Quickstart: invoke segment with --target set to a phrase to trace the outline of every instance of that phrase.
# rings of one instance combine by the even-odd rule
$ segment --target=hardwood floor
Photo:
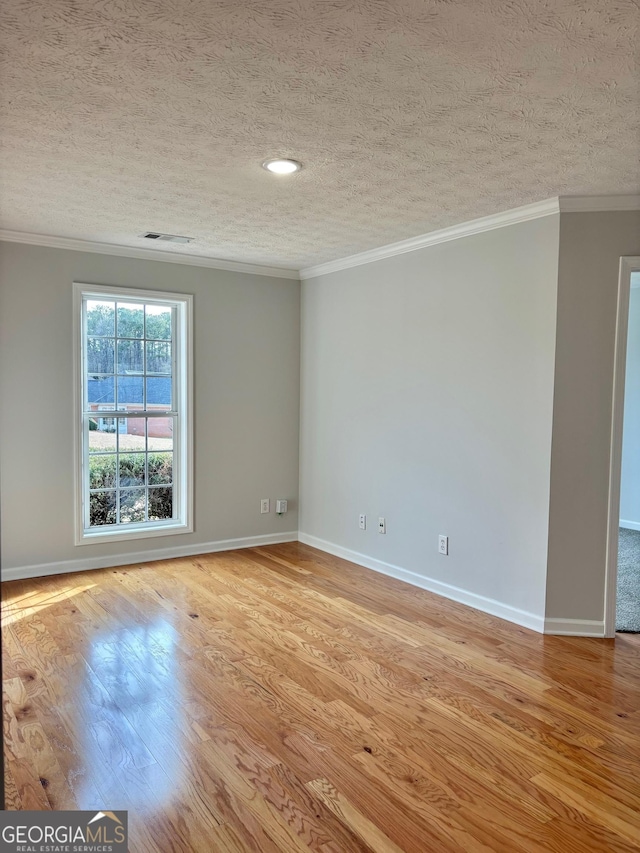
[[[3,689],[7,809],[128,809],[132,853],[155,851],[317,853],[474,851],[585,853],[640,850],[640,636],[621,635],[614,641],[545,637],[416,589],[297,543],[3,584]]]

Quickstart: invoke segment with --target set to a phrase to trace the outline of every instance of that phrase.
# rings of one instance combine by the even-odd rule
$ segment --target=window
[[[186,295],[75,284],[75,303],[77,354],[78,439],[77,444],[77,545],[93,541],[118,540],[191,531],[192,458],[191,405],[191,355],[190,344],[192,297]]]

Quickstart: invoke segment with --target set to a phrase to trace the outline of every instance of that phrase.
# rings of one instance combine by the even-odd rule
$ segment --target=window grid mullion
[[[143,309],[143,337],[142,341],[143,355],[143,406],[144,410],[148,410],[147,391],[147,348],[146,344],[147,336],[147,316],[146,303]]]
[[[115,409],[87,410],[81,413],[84,417],[102,418],[117,417],[125,419],[145,418],[147,417],[151,418],[178,417],[180,413],[174,410],[148,410],[138,409],[126,411],[119,410]]]
[[[116,425],[116,497],[116,524],[119,525],[120,523],[120,435],[118,427]]]
[[[149,490],[148,467],[148,445],[146,445],[145,452],[145,470],[144,474],[145,496],[145,521],[149,521]]]

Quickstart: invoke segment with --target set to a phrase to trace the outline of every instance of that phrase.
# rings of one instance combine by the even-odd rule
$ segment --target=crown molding
[[[301,269],[299,279],[304,280],[424,248],[492,230],[513,224],[540,218],[560,212],[559,199],[556,197],[499,213],[483,217],[360,253],[340,259]]]
[[[612,196],[572,197],[567,196],[555,197],[470,221],[336,260],[300,269],[300,279],[304,280],[398,255],[517,223],[524,222],[553,214],[575,212],[600,212],[640,210],[640,195],[635,195]]]
[[[559,201],[560,213],[581,212],[598,212],[631,211],[640,210],[640,195],[619,195],[617,196],[579,196],[575,197],[567,196],[560,196]]]
[[[63,237],[0,229],[0,241],[12,242],[47,247],[141,259],[212,268],[242,273],[299,280],[299,272],[293,269],[246,263],[203,256],[190,255],[163,250],[142,248]]]
[[[304,280],[361,265],[510,225],[560,213],[629,211],[640,210],[640,195],[620,195],[616,196],[565,196],[555,197],[473,220],[335,260],[297,270],[173,252],[166,250],[136,247],[71,238],[0,229],[0,241],[10,242],[180,264],[219,269],[236,272],[297,280]]]

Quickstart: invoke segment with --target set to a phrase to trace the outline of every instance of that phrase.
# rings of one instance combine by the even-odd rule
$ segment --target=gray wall
[[[559,215],[469,237],[324,276],[303,283],[302,320],[301,479],[301,531],[337,545],[540,616],[544,615],[556,313]],[[438,533],[450,536],[450,557],[437,554]],[[376,523],[379,515],[387,517],[387,535],[377,534]],[[368,530],[358,530],[358,513],[368,514]]]
[[[640,529],[640,273],[632,273],[632,286],[630,295],[625,387],[620,509],[619,515],[622,526],[628,526],[634,529]]]
[[[525,611],[558,619],[602,619],[606,538],[612,383],[619,256],[640,254],[640,212],[563,214],[504,228],[321,277],[303,284],[302,373],[300,377],[300,287],[298,282],[188,266],[5,243],[0,245],[0,459],[4,568],[122,555],[127,553],[297,530],[298,411],[300,415],[301,531],[347,549]],[[196,533],[135,542],[73,546],[72,281],[188,292],[195,294],[196,416]],[[290,499],[288,516],[259,515],[260,497]],[[437,555],[437,534],[450,536],[450,557]],[[378,514],[387,517],[387,536],[375,532]],[[368,530],[358,530],[358,513],[368,513]]]
[[[184,265],[6,243],[0,244],[0,400],[3,568],[112,555],[116,563],[118,554],[297,530],[299,371],[299,282]],[[140,541],[74,546],[72,281],[194,293],[195,331],[195,532]],[[259,514],[259,499],[289,498],[289,513],[282,517]]]
[[[557,345],[555,379],[546,616],[550,618],[603,620],[613,373],[619,265],[620,256],[640,255],[640,212],[613,212],[561,214],[558,290]]]

